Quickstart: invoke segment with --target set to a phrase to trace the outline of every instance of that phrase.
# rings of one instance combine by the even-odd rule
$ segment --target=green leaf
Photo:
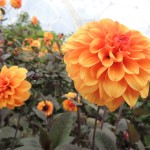
[[[0,139],[9,138],[10,138],[14,137],[16,130],[15,129],[11,127],[6,126],[0,129]],[[19,136],[19,130],[17,133],[17,136]]]
[[[139,133],[138,132],[135,128],[133,124],[127,122],[129,135],[129,141],[132,145],[133,144],[139,141],[140,137]]]
[[[46,118],[45,114],[41,111],[35,108],[33,108],[33,110],[37,116],[38,117],[44,121],[46,120]]]
[[[13,150],[44,150],[41,148],[29,146],[21,146],[23,147],[19,147]]]
[[[80,149],[77,145],[70,144],[66,145],[59,146],[54,150],[80,150]]]
[[[127,124],[127,120],[123,118],[121,118],[118,123],[116,133],[122,132],[127,130],[128,128]]]
[[[51,144],[49,136],[46,130],[42,128],[40,128],[40,141],[41,145],[44,150],[50,150],[50,144]]]
[[[148,145],[150,148],[150,135],[146,135],[148,136],[144,136],[144,140],[147,147]]]
[[[52,149],[57,148],[55,147],[67,144],[70,144],[74,138],[75,137],[71,137],[70,134],[73,127],[73,123],[75,122],[74,113],[63,113],[54,120],[50,130],[50,137]]]
[[[137,117],[141,116],[142,115],[150,115],[150,111],[144,108],[137,108],[133,110],[133,115]]]
[[[105,131],[98,129],[96,130],[95,139],[95,148],[96,146],[98,150],[117,150],[116,145],[115,147],[115,143],[111,136],[109,136],[109,133],[104,130]],[[93,135],[93,131],[92,129],[89,135],[90,142],[92,143]]]
[[[23,138],[19,141],[25,146],[37,147],[40,148],[41,146],[39,142],[39,138],[37,137],[29,137],[27,138]]]
[[[135,144],[137,144],[139,150],[145,150],[145,148],[142,142],[140,141],[139,141]]]

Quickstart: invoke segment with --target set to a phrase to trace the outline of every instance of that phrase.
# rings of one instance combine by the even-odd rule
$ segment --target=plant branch
[[[124,104],[123,102],[119,109],[117,119],[115,125],[115,129],[114,133],[116,134],[117,129],[119,121],[120,120],[123,108],[123,104]]]
[[[105,118],[107,114],[107,109],[108,108],[104,107],[104,110],[101,122],[100,129],[102,130]]]
[[[25,108],[22,108],[20,112],[18,120],[16,129],[15,133],[11,147],[11,150],[13,150],[15,145],[15,142],[17,134],[19,127],[20,120],[23,112],[22,110]]]
[[[94,150],[95,144],[95,136],[97,124],[98,116],[100,108],[100,106],[98,106],[98,107],[95,118],[95,122],[93,134],[92,145],[91,150]]]

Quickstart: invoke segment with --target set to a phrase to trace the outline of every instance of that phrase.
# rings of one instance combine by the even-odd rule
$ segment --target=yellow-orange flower
[[[33,16],[31,22],[33,25],[37,25],[38,23],[38,21],[37,17]]]
[[[73,99],[77,97],[77,94],[73,92],[69,92],[63,96],[67,97],[69,99]]]
[[[65,100],[64,100],[62,104],[63,104],[63,106],[64,110],[69,111],[73,111],[71,112],[76,111],[77,111],[77,107],[72,100],[67,99]]]
[[[17,8],[21,8],[22,2],[22,0],[10,0],[10,2],[11,6],[17,9]]]
[[[18,68],[18,66],[13,66],[9,68],[8,69],[5,65],[1,70],[0,75],[0,108],[6,107],[12,109],[14,109],[14,107],[18,107],[24,104],[24,100],[25,102],[30,96],[30,94],[29,89],[31,88],[31,84],[27,81],[25,80],[27,71],[25,68]]]
[[[62,49],[65,53],[64,60],[66,64],[66,69],[68,73],[70,78],[74,81],[75,87],[81,94],[85,98],[91,102],[96,104],[100,106],[105,105],[112,111],[116,110],[124,101],[132,108],[137,101],[140,95],[144,98],[147,97],[149,89],[150,69],[150,39],[146,37],[139,32],[134,30],[132,30],[116,21],[115,22],[110,19],[103,19],[98,22],[93,22],[89,23],[82,27],[67,40]]]
[[[41,42],[38,40],[33,40],[30,46],[33,47],[40,48],[41,46]]]
[[[44,41],[47,46],[51,44],[51,42],[53,39],[53,34],[50,32],[44,32]]]
[[[0,7],[1,7],[5,6],[6,2],[6,0],[0,0]]]
[[[42,111],[46,116],[50,116],[53,112],[54,107],[53,106],[53,105],[50,101],[46,100],[47,101],[42,100],[44,101],[39,102],[37,106],[37,109]]]

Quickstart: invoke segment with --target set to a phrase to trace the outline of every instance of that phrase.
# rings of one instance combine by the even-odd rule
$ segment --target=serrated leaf
[[[10,138],[14,137],[16,130],[15,129],[11,127],[6,126],[0,129],[0,139],[9,138]],[[17,136],[19,136],[19,130],[17,133]]]
[[[41,145],[44,150],[50,150],[50,146],[51,142],[50,143],[50,138],[46,130],[42,128],[40,128],[40,141]]]
[[[140,137],[140,135],[136,129],[135,128],[133,124],[127,122],[128,129],[129,135],[129,141],[132,145],[133,144],[139,141]]]
[[[54,150],[80,150],[80,149],[77,145],[70,144],[66,145],[59,146]]]
[[[95,148],[96,146],[98,150],[117,150],[114,140],[108,135],[109,134],[104,131],[99,129],[96,130],[95,139]],[[90,142],[92,143],[93,135],[93,131],[92,129],[89,135]]]
[[[137,108],[133,110],[133,115],[137,117],[143,115],[150,115],[150,111],[144,108]]]
[[[70,144],[74,138],[75,137],[71,137],[70,134],[73,127],[73,123],[75,122],[74,115],[74,113],[63,113],[54,120],[50,130],[50,134],[51,146],[52,149],[57,148],[55,147],[67,144]]]
[[[33,110],[37,116],[38,117],[44,121],[46,120],[46,118],[45,114],[41,111],[35,108],[33,108]]]

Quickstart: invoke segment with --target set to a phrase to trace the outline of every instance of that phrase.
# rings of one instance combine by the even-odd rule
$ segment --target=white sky
[[[38,18],[44,30],[48,30],[50,31],[52,30],[56,32],[62,32],[66,34],[76,31],[77,28],[87,22],[95,20],[99,20],[103,18],[110,18],[130,27],[130,28],[139,30],[145,34],[149,35],[150,37],[150,0],[35,0],[22,0],[23,4],[22,3],[22,8],[18,10],[11,9],[7,17],[9,18],[9,22],[6,23],[11,23],[15,22],[16,18],[15,16],[17,16],[20,12],[25,11],[29,13],[30,17],[35,16]],[[11,8],[8,4],[7,9]]]

